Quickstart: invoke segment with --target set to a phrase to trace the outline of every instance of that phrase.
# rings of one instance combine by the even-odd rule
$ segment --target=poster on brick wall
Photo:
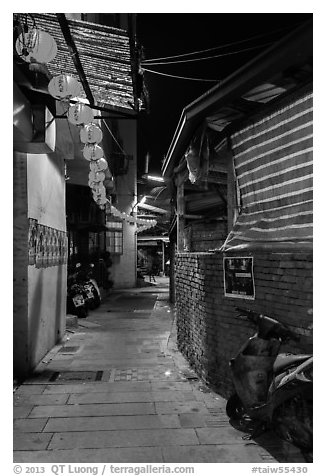
[[[232,257],[223,257],[224,281],[224,295],[227,297],[255,300],[255,290],[253,268],[253,257],[244,257],[232,256]]]

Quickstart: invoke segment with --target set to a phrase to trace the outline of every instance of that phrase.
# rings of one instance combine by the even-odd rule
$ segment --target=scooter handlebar
[[[298,342],[301,338],[296,334],[284,324],[276,320],[262,314],[260,314],[254,311],[238,307],[236,307],[239,317],[245,317],[256,325],[258,325],[259,335],[264,338],[269,337],[274,337],[281,338],[284,342],[290,340]]]
[[[250,321],[256,324],[258,323],[260,316],[257,312],[243,308],[239,307],[234,308],[238,311],[238,317],[244,317],[248,319]]]

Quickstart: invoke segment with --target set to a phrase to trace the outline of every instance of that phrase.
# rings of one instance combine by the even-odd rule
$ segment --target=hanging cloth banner
[[[312,247],[313,229],[313,164],[312,123],[313,101],[312,92],[297,99],[289,105],[240,131],[231,136],[231,140],[234,157],[235,172],[241,201],[241,211],[234,227],[220,251],[227,251],[231,249],[244,249],[252,247],[280,247],[286,244],[297,248]]]
[[[189,179],[191,183],[198,183],[201,181],[207,181],[208,168],[209,156],[209,148],[208,137],[206,133],[206,128],[204,127],[200,133],[197,133],[191,142],[185,154],[185,158],[187,163],[187,167],[189,171]]]

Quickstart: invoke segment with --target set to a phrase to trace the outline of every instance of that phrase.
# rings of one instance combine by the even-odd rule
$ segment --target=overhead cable
[[[190,62],[201,61],[209,59],[221,57],[228,56],[241,53],[243,52],[261,48],[269,45],[273,43],[274,42],[270,42],[264,44],[239,50],[233,52],[223,53],[216,55],[200,58],[196,58],[184,60],[171,61],[159,62],[150,62],[152,63],[146,62],[147,63],[141,62],[141,64],[145,64],[150,66],[157,65],[163,65],[170,64],[183,63]]]
[[[144,63],[155,61],[158,61],[168,59],[172,59],[176,58],[185,57],[202,53],[221,49],[234,45],[238,44],[245,43],[252,40],[264,37],[269,36],[280,31],[284,31],[290,27],[284,27],[279,29],[271,31],[270,33],[266,34],[266,33],[258,35],[248,38],[244,40],[240,40],[207,49],[200,50],[193,52],[170,56],[158,58],[154,58],[141,61]],[[297,24],[292,25],[296,27]]]
[[[126,153],[121,146],[115,137],[111,130],[106,122],[107,121],[103,121],[103,122],[105,126],[109,132],[111,136],[115,142],[118,146],[121,151],[124,155],[128,155]]]
[[[164,76],[180,79],[183,79],[197,81],[215,82],[216,83],[221,81],[216,79],[197,78],[193,78],[181,76],[173,75],[156,71],[150,70],[146,68],[142,67],[142,70],[148,72]]]

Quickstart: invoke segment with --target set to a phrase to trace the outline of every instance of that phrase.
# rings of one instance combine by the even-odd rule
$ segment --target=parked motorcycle
[[[81,263],[76,263],[76,281],[79,285],[83,287],[84,292],[86,300],[87,307],[92,310],[98,308],[101,302],[101,295],[100,290],[96,281],[93,275],[94,263],[86,264],[82,265]]]
[[[76,275],[77,274],[73,273],[68,275],[67,284],[67,312],[74,315],[77,315],[78,318],[86,318],[88,314],[88,311],[85,298],[85,294],[83,286],[76,282]]]
[[[249,418],[254,424],[254,431],[248,438],[253,438],[267,429],[272,429],[283,439],[292,443],[300,449],[308,462],[312,462],[313,436],[313,356],[307,354],[297,355],[288,353],[284,354],[279,353],[281,345],[290,340],[298,341],[299,337],[286,326],[275,319],[243,308],[236,308],[239,313],[239,317],[245,317],[257,327],[257,331],[241,348],[236,357],[230,360],[230,367],[236,392],[227,400],[226,411],[229,418],[243,423]]]

